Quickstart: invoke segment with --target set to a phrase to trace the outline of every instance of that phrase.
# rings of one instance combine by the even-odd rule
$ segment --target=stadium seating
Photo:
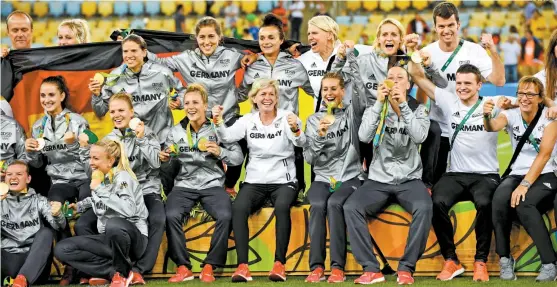
[[[130,11],[129,2],[123,1],[115,1],[114,4],[114,14],[121,17],[128,14]],[[139,6],[139,3],[141,3],[141,10],[143,10],[142,7],[143,4],[140,2],[134,2],[134,6]],[[140,13],[138,14],[134,14],[137,15],[142,14]]]
[[[114,12],[114,2],[105,1],[107,2],[102,1],[104,2],[99,2],[98,7],[98,14],[103,17],[107,17],[113,14]]]
[[[162,13],[166,16],[170,16],[174,14],[176,10],[176,3],[172,1],[165,1],[161,2],[160,6]]]
[[[161,4],[160,2],[152,1],[147,1],[145,5],[145,11],[148,15],[153,16],[160,14],[161,10]]]
[[[363,8],[368,11],[373,11],[377,9],[379,5],[379,1],[377,0],[372,0],[368,1],[364,1],[363,4]]]
[[[349,11],[355,11],[359,10],[362,6],[362,1],[355,0],[357,1],[352,0],[348,0],[347,2],[346,0],[346,9]]]
[[[33,15],[39,17],[43,17],[48,14],[49,9],[48,4],[47,2],[36,2],[34,3],[33,4]]]
[[[395,1],[395,7],[400,10],[403,11],[411,6],[411,1],[407,0],[399,0]]]
[[[81,4],[82,14],[86,17],[91,17],[95,15],[97,11],[97,2],[94,2],[86,1]]]
[[[393,0],[381,0],[379,4],[379,8],[383,11],[388,12],[392,11],[395,7],[395,1]]]
[[[257,1],[241,1],[241,6],[240,4],[241,11],[247,14],[256,12],[257,8]]]
[[[69,1],[65,3],[66,9],[66,13],[71,17],[77,17],[81,12],[81,4],[83,4],[79,1]]]
[[[11,2],[3,2],[1,6],[1,13],[0,13],[3,18],[7,17],[14,9],[14,8]]]
[[[206,13],[206,5],[205,1],[195,1],[193,2],[193,6],[192,8],[193,12],[197,15],[205,15]]]
[[[144,3],[142,2],[138,2],[134,1],[129,3],[129,13],[134,16],[142,16],[144,13]]]
[[[49,15],[53,17],[61,17],[65,12],[65,2],[51,1],[47,3],[49,4],[48,5]]]
[[[262,13],[268,13],[273,9],[276,4],[277,1],[258,1],[257,6],[258,4],[257,9]]]

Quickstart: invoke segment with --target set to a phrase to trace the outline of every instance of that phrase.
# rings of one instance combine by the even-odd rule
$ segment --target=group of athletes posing
[[[478,93],[484,78],[497,85],[505,84],[504,69],[490,35],[482,35],[482,46],[459,39],[459,13],[452,3],[440,3],[433,14],[439,40],[418,51],[419,35],[406,35],[398,20],[386,19],[380,23],[373,48],[338,41],[338,25],[328,16],[316,16],[308,22],[308,39],[312,50],[298,56],[295,47],[286,52],[279,49],[285,39],[281,20],[267,14],[259,31],[260,54],[254,55],[219,46],[223,34],[215,18],[202,17],[196,25],[197,48],[165,59],[148,52],[144,39],[132,34],[122,41],[124,63],[107,78],[98,76],[90,80],[93,109],[98,116],[110,115],[115,129],[103,139],[97,142],[85,119],[65,106],[70,95],[64,79],[60,76],[45,78],[40,89],[40,102],[46,114],[34,123],[29,139],[15,120],[2,112],[2,159],[7,166],[2,195],[2,261],[2,276],[15,277],[14,286],[20,287],[35,283],[49,273],[50,247],[56,235],[58,240],[53,253],[66,266],[62,284],[69,284],[72,276],[82,284],[122,286],[145,283],[142,276],[153,268],[165,229],[169,255],[178,268],[168,282],[180,282],[193,279],[192,266],[186,247],[182,224],[198,201],[216,221],[208,253],[199,276],[203,282],[215,281],[214,270],[225,265],[230,231],[234,231],[238,267],[232,276],[232,282],[252,281],[248,266],[249,216],[270,200],[275,208],[276,224],[275,264],[268,277],[274,281],[286,281],[285,266],[291,228],[290,209],[303,187],[303,161],[310,163],[315,177],[307,194],[310,205],[310,272],[306,282],[325,281],[326,223],[329,227],[331,272],[327,282],[344,282],[347,234],[350,239],[352,253],[365,272],[354,283],[369,284],[385,281],[374,253],[366,218],[376,215],[393,199],[413,215],[406,247],[398,268],[398,284],[412,284],[416,263],[424,251],[431,224],[435,230],[445,262],[438,279],[447,281],[465,272],[456,255],[449,210],[457,201],[469,198],[475,203],[477,247],[473,280],[489,281],[486,263],[494,229],[502,279],[515,279],[513,258],[510,253],[510,231],[513,218],[517,217],[533,240],[543,261],[538,281],[555,280],[557,257],[541,215],[554,206],[557,184],[555,154],[557,131],[554,84],[541,77],[555,78],[557,31],[551,36],[546,69],[535,77],[524,77],[518,85],[516,100],[503,97],[481,98]],[[498,130],[508,130],[514,151],[512,169],[501,181],[496,153]],[[297,116],[299,87],[316,98],[316,112],[309,117],[304,131]],[[30,187],[29,168],[44,165],[52,182],[47,199],[39,194],[45,186]],[[69,207],[80,214],[71,237],[63,204],[73,202]],[[246,177],[232,205],[230,198],[246,157]],[[252,112],[240,117],[238,103],[249,98],[253,104]],[[171,110],[184,108],[187,118],[174,126]],[[240,89],[233,83],[236,70],[246,69]],[[414,82],[419,88],[418,101],[408,95]],[[185,88],[172,72],[179,72],[188,84]],[[161,184],[168,195],[165,205],[161,197]],[[430,100],[431,109],[426,108],[426,95]]]

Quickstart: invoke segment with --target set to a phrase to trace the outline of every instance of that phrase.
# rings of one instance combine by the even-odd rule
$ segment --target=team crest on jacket
[[[9,139],[11,137],[12,133],[10,132],[4,132],[4,131],[0,133],[2,139],[5,140]]]
[[[159,90],[163,87],[163,83],[161,82],[159,83],[152,83],[152,85],[153,89],[158,91]]]
[[[280,127],[280,123],[278,122],[277,122],[274,124],[275,128],[279,128]]]
[[[293,70],[288,69],[284,71],[284,72],[287,77],[291,78],[295,75],[295,71]]]
[[[222,59],[218,62],[224,67],[227,67],[230,63],[231,62],[230,59]]]
[[[127,181],[126,183],[125,181],[120,184],[120,189],[123,189],[128,187]]]
[[[259,74],[260,73],[256,73],[254,76],[254,80],[255,79],[260,77]]]
[[[317,66],[315,62],[311,65],[311,68],[317,68]]]

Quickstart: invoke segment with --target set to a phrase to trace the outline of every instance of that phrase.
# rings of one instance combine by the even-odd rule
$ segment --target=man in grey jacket
[[[0,193],[1,209],[1,262],[1,279],[6,276],[15,277],[13,287],[25,287],[29,284],[33,284],[48,279],[52,257],[52,246],[54,238],[54,233],[51,228],[43,225],[43,218],[53,228],[60,230],[65,227],[66,221],[59,202],[53,202],[49,203],[45,197],[36,193],[33,189],[27,188],[31,180],[27,163],[16,159],[7,167],[5,183],[1,183],[10,191],[4,194]]]
[[[431,224],[432,212],[432,200],[421,180],[422,166],[418,150],[420,145],[426,138],[430,126],[426,108],[420,104],[413,112],[410,107],[407,94],[411,87],[407,71],[400,67],[391,67],[386,78],[395,83],[391,89],[384,82],[380,85],[374,105],[366,108],[358,134],[362,142],[374,141],[374,156],[370,166],[369,179],[349,197],[344,206],[344,212],[353,254],[364,269],[364,274],[354,282],[358,284],[373,284],[385,280],[379,269],[379,264],[372,252],[373,247],[367,224],[367,216],[375,216],[394,198],[406,210],[413,215],[405,252],[399,264],[397,283],[402,284],[411,284],[414,280],[412,276],[417,261],[424,251]],[[411,104],[416,102],[411,98]]]

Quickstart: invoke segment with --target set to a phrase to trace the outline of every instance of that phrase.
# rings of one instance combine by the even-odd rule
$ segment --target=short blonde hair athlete
[[[277,81],[273,79],[268,79],[262,78],[257,80],[253,83],[253,84],[251,89],[248,94],[249,99],[252,101],[253,107],[256,110],[258,110],[257,104],[256,104],[254,99],[259,92],[260,91],[269,87],[273,87],[275,91],[275,94],[277,105],[275,105],[275,110],[276,110],[278,106],[279,94],[279,86]]]
[[[333,43],[339,40],[339,25],[332,18],[328,16],[320,15],[321,16],[316,16],[312,18],[308,21],[308,26],[314,26],[324,31],[332,34],[333,36]]]
[[[89,27],[87,21],[83,19],[66,19],[61,22],[58,27],[59,32],[62,27],[68,27],[72,31],[75,38],[77,42],[76,44],[91,43],[91,36]],[[60,43],[60,37],[59,40]]]
[[[380,22],[380,23],[377,28],[376,33],[376,37],[374,41],[373,46],[378,49],[380,49],[380,44],[379,40],[382,26],[386,24],[391,24],[397,27],[399,31],[400,40],[400,46],[396,49],[401,49],[403,43],[404,43],[403,39],[406,34],[405,28],[402,25],[398,20],[391,18],[387,18]]]

